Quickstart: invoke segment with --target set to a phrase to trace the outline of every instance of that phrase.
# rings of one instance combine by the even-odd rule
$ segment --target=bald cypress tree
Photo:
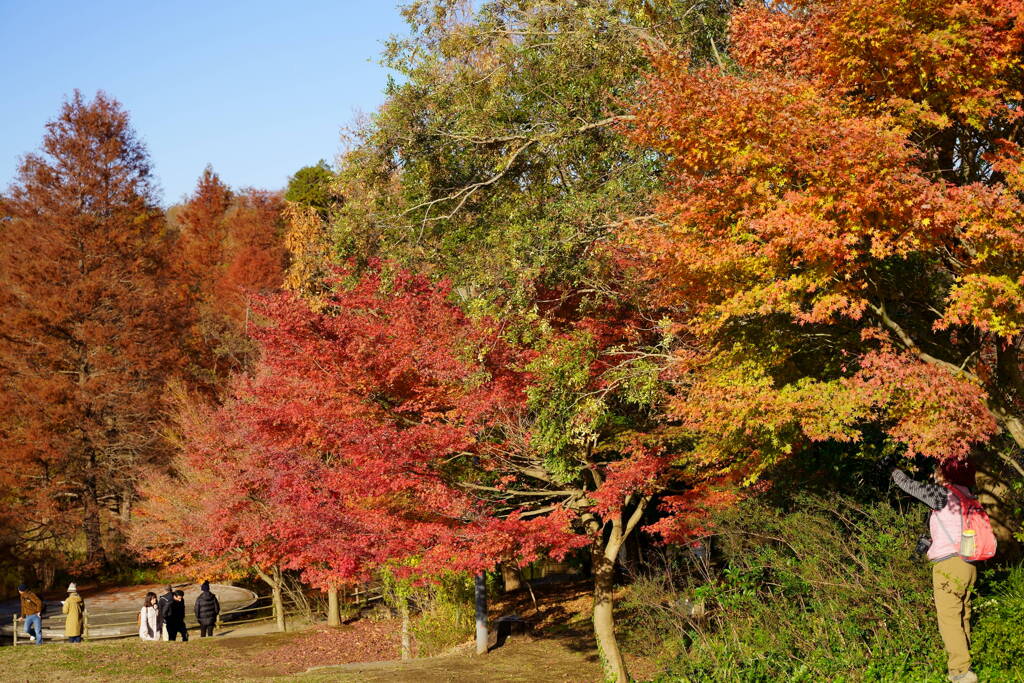
[[[66,549],[74,537],[84,538],[85,560],[94,567],[106,564],[104,520],[128,516],[139,469],[167,457],[159,435],[162,393],[169,373],[174,372],[179,356],[176,343],[185,295],[167,276],[162,232],[164,224],[145,147],[136,136],[121,105],[101,92],[87,102],[77,90],[46,127],[41,152],[23,157],[16,179],[0,199],[4,221],[0,239],[0,312],[5,323],[0,342],[0,475],[22,506],[21,531],[42,534]]]

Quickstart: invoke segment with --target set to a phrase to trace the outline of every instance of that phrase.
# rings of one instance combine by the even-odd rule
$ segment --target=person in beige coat
[[[62,612],[67,615],[65,623],[65,636],[68,642],[73,643],[77,643],[82,642],[82,636],[84,628],[84,616],[85,606],[84,601],[77,592],[77,588],[75,583],[71,583],[68,588],[69,595],[62,603]]]

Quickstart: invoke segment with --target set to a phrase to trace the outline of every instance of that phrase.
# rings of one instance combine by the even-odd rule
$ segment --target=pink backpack
[[[977,499],[966,495],[956,487],[950,486],[949,490],[956,495],[959,500],[962,519],[962,531],[973,530],[975,534],[975,550],[972,556],[963,556],[966,561],[976,561],[987,560],[995,555],[997,544],[988,515]]]

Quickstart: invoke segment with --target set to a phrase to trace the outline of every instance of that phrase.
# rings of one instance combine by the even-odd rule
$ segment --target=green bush
[[[471,638],[475,628],[474,578],[466,573],[450,572],[433,576],[429,581],[421,582],[409,577],[397,579],[394,572],[386,571],[380,574],[384,601],[393,613],[401,614],[402,609],[409,609],[411,615],[409,631],[414,643],[414,654],[420,657],[436,655]],[[494,577],[490,577],[489,589],[493,589]]]
[[[983,576],[979,584],[979,595],[974,601],[974,623],[972,629],[972,652],[973,666],[984,681],[1024,681],[1024,566],[1018,566],[1003,572],[995,571]]]
[[[412,620],[411,630],[416,646],[417,656],[434,656],[471,638],[475,628],[474,582],[471,576],[459,573],[452,573],[443,576],[436,582],[417,587],[412,597],[419,610],[419,615]]]
[[[719,516],[716,528],[714,560],[710,566],[689,561],[689,570],[661,571],[632,585],[632,597],[623,602],[627,644],[652,641],[667,671],[664,681],[945,681],[945,657],[935,622],[929,564],[912,552],[922,522],[919,508],[904,513],[885,503],[861,503],[845,498],[802,495],[782,509],[753,500]],[[998,630],[988,626],[978,632],[978,639],[987,638]],[[694,605],[705,607],[707,613],[693,617]],[[993,661],[993,670],[1005,665]]]

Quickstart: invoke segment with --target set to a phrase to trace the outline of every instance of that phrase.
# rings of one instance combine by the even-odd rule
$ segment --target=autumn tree
[[[194,192],[175,214],[176,242],[174,248],[177,276],[190,298],[190,329],[182,344],[187,348],[192,382],[214,396],[222,390],[230,374],[246,368],[253,361],[255,350],[245,332],[252,295],[274,291],[281,286],[286,260],[283,239],[283,202],[276,193],[250,189],[235,193],[207,166],[200,178]]]
[[[105,564],[104,527],[106,509],[127,518],[133,501],[135,479],[144,468],[163,463],[168,455],[159,435],[164,381],[177,369],[177,344],[184,299],[168,279],[165,245],[161,238],[163,223],[144,146],[138,140],[121,105],[101,92],[88,102],[77,91],[47,128],[40,153],[24,156],[16,180],[2,197],[4,228],[0,237],[0,305],[6,329],[0,337],[0,397],[3,415],[0,431],[0,461],[5,479],[14,482],[22,512],[19,527],[59,535],[65,548],[78,530],[83,534],[86,559],[92,567]]]
[[[512,511],[527,519],[545,515],[556,509],[571,511],[580,543],[589,552],[593,586],[593,628],[607,680],[625,681],[629,678],[616,633],[614,602],[616,571],[629,546],[643,542],[688,544],[707,534],[707,512],[736,500],[736,484],[757,471],[761,464],[758,452],[730,459],[707,459],[697,448],[700,435],[667,413],[668,406],[684,401],[685,388],[665,377],[665,358],[683,345],[672,328],[652,323],[643,290],[634,290],[623,279],[617,296],[586,304],[560,298],[556,308],[542,314],[551,327],[533,346],[537,349],[528,365],[527,399],[519,410],[506,412],[497,437],[461,486],[499,510]]]
[[[288,254],[288,265],[283,278],[282,287],[308,301],[315,307],[322,305],[328,289],[328,283],[332,270],[332,250],[327,225],[317,210],[310,206],[288,201],[282,213],[282,217],[285,223],[284,246]]]
[[[1001,479],[1024,477],[1021,381],[1022,161],[1019,105],[1024,73],[1018,56],[1024,39],[1017,2],[909,3],[845,1],[749,4],[732,16],[730,63],[696,68],[685,58],[662,52],[636,114],[632,139],[664,155],[669,186],[659,202],[656,220],[637,222],[623,233],[660,303],[674,310],[671,319],[699,340],[698,352],[676,355],[675,377],[695,388],[671,412],[705,435],[701,446],[711,457],[723,457],[756,447],[776,460],[809,442],[859,442],[866,424],[876,424],[908,454],[961,458],[1002,431],[990,448],[1001,458]]]
[[[469,319],[447,300],[450,289],[398,270],[387,277],[376,270],[339,286],[319,311],[290,294],[262,299],[258,311],[268,324],[252,330],[259,343],[260,359],[251,376],[238,376],[223,407],[183,411],[184,450],[176,468],[184,482],[201,479],[206,485],[181,491],[194,501],[192,519],[176,521],[162,512],[167,481],[154,481],[145,516],[159,521],[137,538],[150,556],[186,560],[229,557],[259,572],[275,588],[274,572],[297,570],[314,586],[324,588],[366,579],[385,565],[425,574],[451,569],[478,571],[506,558],[534,559],[541,550],[563,551],[576,543],[564,513],[531,520],[490,511],[449,479],[456,461],[475,452],[502,407],[522,399],[522,380],[492,325]],[[165,535],[165,524],[181,533]]]
[[[695,59],[713,59],[730,2],[707,2],[694,7],[641,0],[589,0],[571,3],[548,0],[499,0],[477,3],[434,1],[410,3],[402,9],[410,31],[387,42],[382,62],[402,76],[390,83],[383,107],[353,131],[351,149],[340,159],[335,189],[345,199],[332,224],[337,250],[343,256],[381,255],[452,279],[462,299],[495,302],[509,310],[530,310],[539,293],[571,284],[586,287],[595,275],[590,258],[595,242],[608,235],[623,217],[646,213],[645,199],[657,182],[657,158],[629,145],[613,128],[627,113],[648,60],[643,48],[646,39],[693,46]]]
[[[219,310],[243,330],[248,325],[254,296],[274,292],[281,287],[287,261],[283,240],[284,227],[282,217],[284,206],[280,193],[248,188],[239,195],[227,216],[229,226],[222,269],[214,285]]]

